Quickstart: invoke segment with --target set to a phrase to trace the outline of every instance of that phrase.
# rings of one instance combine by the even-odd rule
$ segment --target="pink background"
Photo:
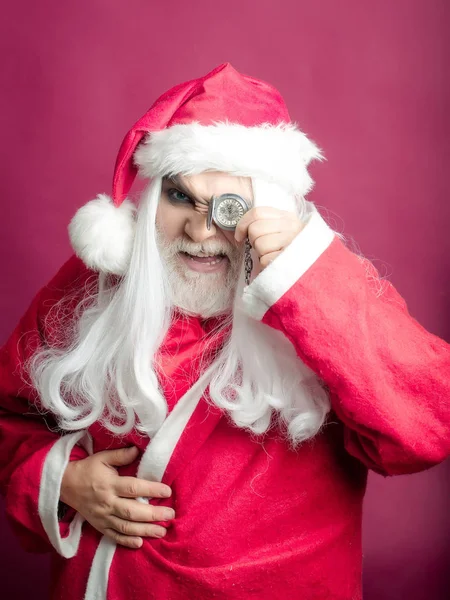
[[[448,340],[450,336],[449,301],[450,236],[448,167],[450,146],[449,95],[450,4],[444,0],[341,0],[290,0],[165,2],[98,0],[72,2],[24,0],[3,5],[0,39],[3,68],[1,101],[2,233],[0,240],[4,276],[1,280],[0,339],[5,339],[37,290],[70,254],[66,226],[77,207],[103,191],[108,191],[116,152],[124,133],[161,92],[177,83],[203,74],[227,60],[239,70],[274,83],[284,95],[294,120],[324,149],[328,161],[311,168],[317,183],[311,195],[334,227],[355,238],[360,249],[391,280],[406,299],[411,312],[426,328]],[[450,471],[448,462],[422,474],[387,480],[371,475],[365,511],[365,599],[439,600],[450,596]],[[46,598],[49,559],[22,553],[1,515],[1,597],[24,600],[31,592],[35,600]]]

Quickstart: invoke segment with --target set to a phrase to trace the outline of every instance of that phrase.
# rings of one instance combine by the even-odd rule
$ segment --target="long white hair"
[[[98,420],[113,433],[125,434],[135,427],[151,436],[159,429],[167,415],[167,403],[160,389],[156,373],[156,355],[170,326],[173,309],[167,277],[158,249],[155,223],[162,179],[156,176],[143,195],[136,215],[136,231],[130,265],[125,275],[113,285],[105,274],[100,274],[95,292],[83,300],[83,308],[72,326],[69,343],[52,345],[38,351],[30,362],[29,371],[43,407],[55,415],[61,428],[69,431],[85,429]],[[292,344],[280,333],[246,315],[240,307],[244,281],[243,274],[237,283],[230,333],[213,365],[209,390],[211,401],[228,413],[234,423],[257,434],[264,433],[278,419],[292,443],[296,444],[314,436],[322,426],[330,407],[328,395],[317,376],[297,356]],[[296,210],[301,219],[306,219],[313,205],[302,198],[294,198],[274,184],[252,179],[254,205],[269,205],[288,210]]]

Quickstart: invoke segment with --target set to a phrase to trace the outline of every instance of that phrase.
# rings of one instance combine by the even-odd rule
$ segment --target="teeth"
[[[206,254],[200,253],[198,254],[191,254],[191,256],[195,256],[201,258],[205,258],[218,256],[215,254]]]
[[[222,257],[218,257],[218,258],[212,260],[207,263],[207,264],[211,265],[215,265],[216,264],[222,260]],[[193,260],[194,260],[195,257],[200,257],[197,255],[191,255],[190,259]],[[206,258],[203,256],[201,256],[201,258]]]

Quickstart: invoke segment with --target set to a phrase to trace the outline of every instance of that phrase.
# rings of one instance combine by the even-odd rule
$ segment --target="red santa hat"
[[[282,96],[274,87],[265,82],[239,73],[228,63],[224,63],[202,77],[177,85],[162,95],[126,135],[119,150],[114,172],[112,198],[102,194],[78,210],[69,226],[70,239],[76,254],[92,269],[121,275],[125,272],[130,258],[134,234],[135,206],[126,199],[137,173],[147,178],[170,176],[181,173],[187,175],[210,170],[227,172],[239,176],[257,177],[281,185],[292,194],[303,196],[311,189],[313,183],[306,169],[310,160],[323,158],[320,150],[291,120]]]

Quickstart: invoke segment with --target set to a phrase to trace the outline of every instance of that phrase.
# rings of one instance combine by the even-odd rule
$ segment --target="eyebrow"
[[[165,177],[164,180],[166,182],[171,183],[177,187],[180,191],[193,200],[201,204],[209,206],[211,199],[206,200],[195,197],[193,193],[189,190],[183,184],[179,179],[179,175],[172,175],[174,176]],[[247,195],[241,196],[247,203],[250,207],[253,203],[253,199],[248,200]]]
[[[201,204],[209,205],[210,199],[206,200],[195,197],[194,194],[185,187],[177,177],[179,176],[176,175],[166,178],[166,180],[176,186],[183,193],[190,198],[196,201]]]

